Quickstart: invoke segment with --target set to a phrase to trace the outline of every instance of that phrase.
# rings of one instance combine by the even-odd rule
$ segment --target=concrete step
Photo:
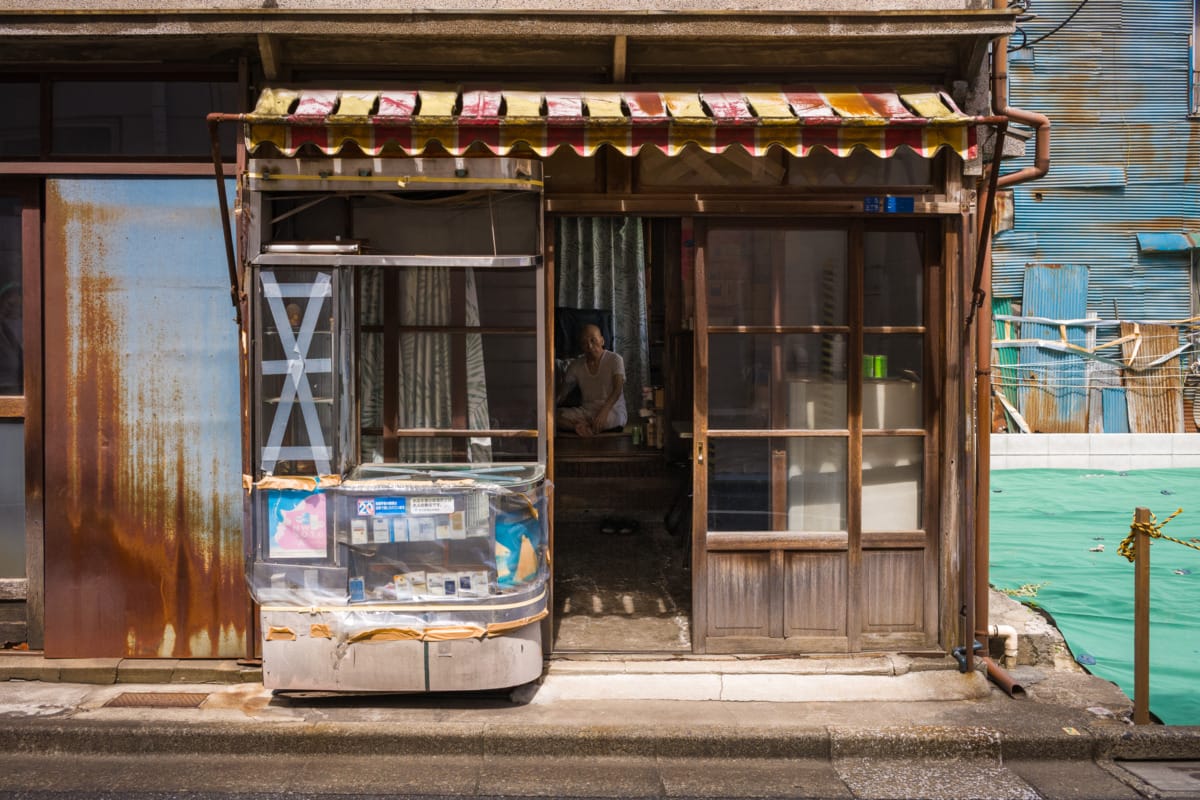
[[[606,699],[799,703],[809,702],[918,701],[950,701],[979,699],[991,691],[982,673],[960,674],[951,658],[914,659],[899,655],[884,656],[824,659],[792,658],[741,659],[687,657],[667,660],[584,658],[574,659],[556,658],[550,662],[540,686],[527,690],[529,703],[550,703],[568,700],[601,700]]]

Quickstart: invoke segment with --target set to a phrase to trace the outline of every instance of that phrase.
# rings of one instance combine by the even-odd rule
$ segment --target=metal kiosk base
[[[488,690],[510,688],[538,679],[543,669],[541,625],[538,621],[498,636],[427,641],[396,636],[388,638],[387,627],[380,627],[372,638],[350,642],[336,634],[345,628],[337,618],[352,613],[359,622],[372,612],[356,609],[352,611],[261,611],[264,688],[275,691],[422,692]]]

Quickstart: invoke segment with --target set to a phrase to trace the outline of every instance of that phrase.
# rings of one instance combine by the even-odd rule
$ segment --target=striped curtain
[[[398,429],[447,428],[453,425],[452,337],[448,334],[423,332],[400,334],[398,376],[399,415],[396,422]],[[451,274],[445,268],[410,268],[400,272],[400,308],[383,310],[384,314],[398,313],[400,325],[432,326],[451,325]],[[360,364],[362,425],[381,425],[384,388],[382,338],[364,336]],[[490,428],[482,339],[481,334],[466,334],[468,428],[475,429]],[[401,438],[398,445],[401,463],[445,463],[453,458],[451,441],[445,438]],[[474,271],[465,269],[465,325],[479,326],[480,318]],[[379,308],[382,282],[378,269],[364,273],[362,284],[362,304],[365,309]],[[468,460],[473,463],[488,463],[492,456],[490,438],[478,437],[469,440]],[[364,452],[363,460],[371,460],[370,454]]]
[[[571,308],[612,310],[614,318],[615,340],[606,345],[623,357],[626,373],[625,399],[632,419],[642,405],[641,389],[649,384],[648,327],[645,281],[645,252],[642,220],[638,218],[580,217],[559,219],[557,224],[556,267],[557,305]]]

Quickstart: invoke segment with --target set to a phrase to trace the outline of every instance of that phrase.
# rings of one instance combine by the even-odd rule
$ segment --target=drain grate
[[[116,696],[104,704],[105,707],[147,708],[196,708],[208,697],[208,693],[182,692],[126,692]]]
[[[1148,784],[1158,792],[1155,796],[1163,798],[1195,798],[1200,796],[1200,761],[1117,761],[1116,763]]]

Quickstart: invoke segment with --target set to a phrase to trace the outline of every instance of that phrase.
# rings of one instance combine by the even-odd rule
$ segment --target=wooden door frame
[[[31,649],[38,650],[44,646],[44,450],[42,319],[42,182],[40,178],[6,176],[0,184],[0,193],[20,203],[20,234],[22,290],[23,395],[0,398],[0,418],[22,421],[24,432],[24,518],[25,578],[0,579],[0,601],[25,601],[25,640]]]
[[[864,608],[862,506],[863,478],[863,380],[853,366],[861,363],[864,346],[864,318],[865,242],[867,233],[890,230],[915,232],[922,235],[923,297],[923,416],[922,525],[925,532],[922,631],[914,635],[913,650],[937,644],[943,637],[940,625],[942,530],[940,469],[941,415],[938,402],[943,359],[949,355],[942,345],[942,305],[950,288],[945,283],[954,272],[946,267],[951,257],[945,250],[944,221],[926,218],[895,220],[861,216],[834,220],[822,216],[794,220],[725,217],[691,219],[695,249],[693,261],[694,355],[693,420],[692,615],[693,653],[708,653],[709,589],[708,529],[709,379],[707,240],[712,228],[745,226],[773,230],[820,227],[823,220],[847,232],[847,323],[850,329],[847,345],[847,574],[846,644],[849,652],[861,652],[864,638]],[[781,552],[771,551],[771,581],[782,580]],[[770,629],[783,628],[780,609],[771,615]]]

